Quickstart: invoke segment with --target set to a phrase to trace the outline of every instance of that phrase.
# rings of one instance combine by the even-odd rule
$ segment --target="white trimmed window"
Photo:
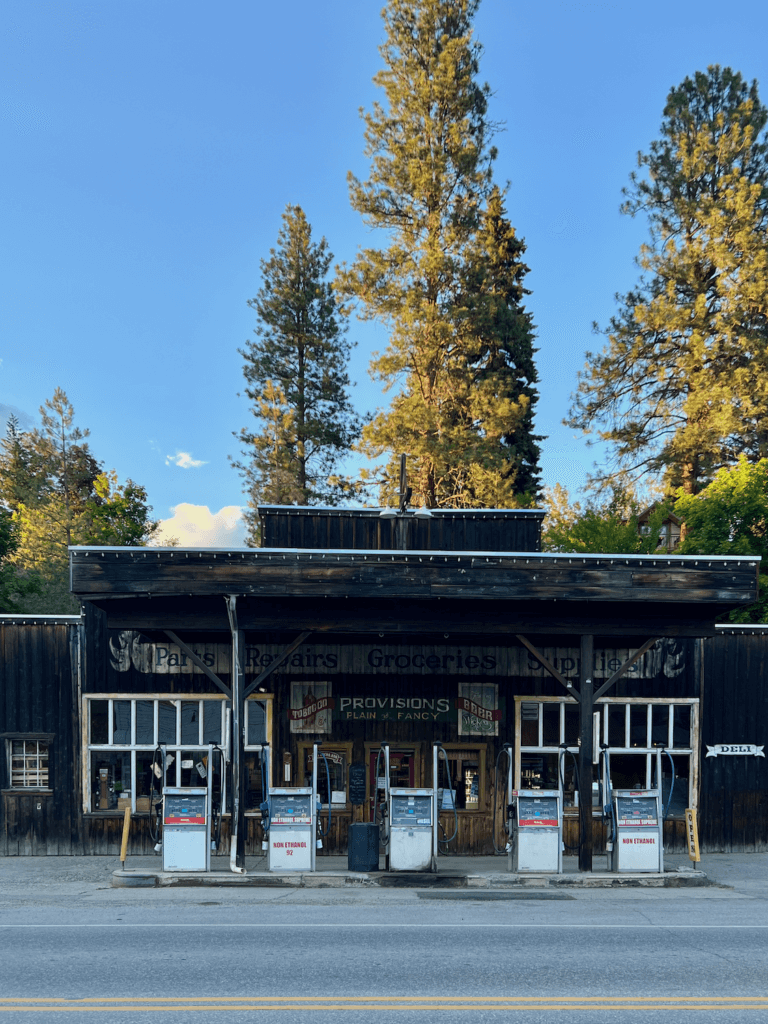
[[[49,789],[49,741],[32,738],[15,738],[7,740],[7,748],[9,764],[8,778],[11,789]]]
[[[222,746],[227,735],[232,703],[222,695],[178,695],[152,694],[144,695],[96,694],[84,698],[84,812],[120,812],[129,806],[134,813],[148,813],[155,748],[162,744],[166,746],[166,779],[160,785],[185,786],[202,785],[209,743]],[[272,695],[258,694],[258,698],[248,698],[244,720],[245,749],[260,760],[262,748],[270,737],[272,724]],[[226,808],[226,783],[224,779],[224,804]]]
[[[616,789],[632,788],[649,789],[656,786],[657,747],[664,746],[674,762],[674,789],[671,763],[666,753],[662,755],[661,768],[662,797],[664,805],[670,802],[669,816],[681,817],[687,807],[697,807],[699,767],[698,753],[699,699],[627,698],[600,698],[595,709],[599,717],[599,743],[607,745],[610,755],[612,785]],[[517,788],[559,788],[561,766],[561,744],[566,744],[573,756],[578,758],[579,707],[575,699],[568,697],[515,697],[516,748],[515,783]],[[562,760],[565,808],[575,808],[577,799],[573,758],[568,753]],[[593,777],[593,808],[599,809],[598,769],[595,765]]]

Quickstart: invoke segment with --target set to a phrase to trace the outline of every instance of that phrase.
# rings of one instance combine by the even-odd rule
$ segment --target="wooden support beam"
[[[244,776],[244,668],[245,642],[244,632],[238,628],[236,596],[230,595],[226,598],[232,641],[232,735],[231,754],[232,776],[232,816],[231,821],[232,837],[231,841],[235,844],[234,863],[237,868],[245,869],[245,799]]]
[[[566,690],[571,695],[579,702],[580,696],[579,690],[574,687],[572,683],[566,680],[562,675],[536,647],[528,641],[526,637],[520,634],[516,634],[516,637],[542,665]]]
[[[164,632],[184,653],[227,697],[231,698],[232,694],[230,688],[225,685],[219,678],[185,642],[180,639],[176,633],[167,628]]]
[[[579,871],[592,872],[593,811],[592,807],[593,743],[593,712],[594,704],[593,689],[594,649],[593,636],[584,634],[581,638],[580,719],[580,744],[578,756],[579,774],[579,818],[580,822],[579,839]]]
[[[246,698],[263,683],[278,666],[283,662],[311,635],[311,631],[303,631],[300,635],[279,654],[272,663],[263,670],[247,687],[244,691],[244,699]]]
[[[594,700],[596,701],[602,696],[652,647],[657,643],[659,638],[653,637],[645,642],[636,652],[613,673],[608,680],[604,682],[594,694]]]

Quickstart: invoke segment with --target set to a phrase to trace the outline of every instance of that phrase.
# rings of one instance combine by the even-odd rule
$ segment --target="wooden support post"
[[[231,749],[232,783],[232,804],[231,827],[233,839],[236,845],[234,863],[237,868],[245,869],[245,824],[244,751],[244,722],[245,702],[244,698],[245,680],[245,632],[237,627],[236,597],[230,596],[227,601],[232,641],[232,726]]]
[[[592,786],[593,764],[593,701],[594,639],[592,635],[583,635],[581,639],[580,694],[579,714],[580,718],[579,778],[579,819],[580,823],[579,838],[579,871],[592,872]]]

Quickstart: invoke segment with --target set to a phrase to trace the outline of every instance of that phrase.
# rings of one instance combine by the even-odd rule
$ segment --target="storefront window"
[[[89,742],[86,755],[84,806],[90,812],[120,811],[129,806],[136,813],[149,812],[154,752],[159,744],[166,746],[166,779],[157,781],[159,786],[206,786],[208,744],[220,744],[226,735],[226,715],[231,703],[224,698],[209,696],[203,699],[194,695],[171,697],[159,695],[154,697],[90,697],[84,699],[84,711],[88,725]],[[246,700],[246,750],[254,752],[246,760],[246,772],[253,761],[257,783],[247,801],[248,809],[257,809],[261,801],[261,744],[266,743],[271,721],[271,697],[259,696],[259,700]],[[214,770],[218,778],[219,760],[215,757]]]
[[[664,745],[674,762],[674,790],[672,764],[665,752],[661,759],[661,787],[664,806],[670,804],[668,814],[681,817],[686,807],[695,806],[694,768],[697,754],[692,745],[692,735],[698,712],[698,701],[693,699],[666,700],[662,699],[634,700],[606,697],[598,703],[599,719],[599,743],[608,745],[613,788],[656,788],[657,749]],[[578,757],[578,705],[568,698],[538,699],[525,698],[515,701],[520,743],[516,772],[516,784],[519,788],[556,789],[563,782],[565,807],[576,807],[577,800],[574,758]],[[592,807],[599,808],[601,801],[598,782],[599,769],[594,767]],[[569,751],[562,756],[560,745],[566,743]]]
[[[35,739],[14,739],[8,741],[8,749],[10,764],[10,785],[12,789],[46,789],[49,785],[49,743]]]
[[[318,795],[323,805],[329,804],[329,780],[330,782],[330,802],[334,805],[345,805],[347,801],[348,769],[351,752],[351,745],[330,747],[325,744],[319,749],[317,771],[317,785]],[[313,759],[313,746],[301,744],[300,753],[303,774],[302,785],[310,786],[312,781]]]
[[[444,748],[450,769],[450,782],[457,810],[476,810],[480,809],[481,793],[481,781],[483,773],[481,763],[481,748]],[[450,809],[451,805],[448,795],[449,784],[445,759],[441,754],[438,763],[438,788],[445,790],[442,809]]]

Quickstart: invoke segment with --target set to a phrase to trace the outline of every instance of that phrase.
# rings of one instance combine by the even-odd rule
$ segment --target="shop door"
[[[416,754],[412,751],[390,749],[390,788],[415,788],[415,768]],[[369,820],[373,821],[374,796],[376,788],[376,766],[379,749],[369,751]],[[381,777],[386,776],[380,761],[379,767]]]

